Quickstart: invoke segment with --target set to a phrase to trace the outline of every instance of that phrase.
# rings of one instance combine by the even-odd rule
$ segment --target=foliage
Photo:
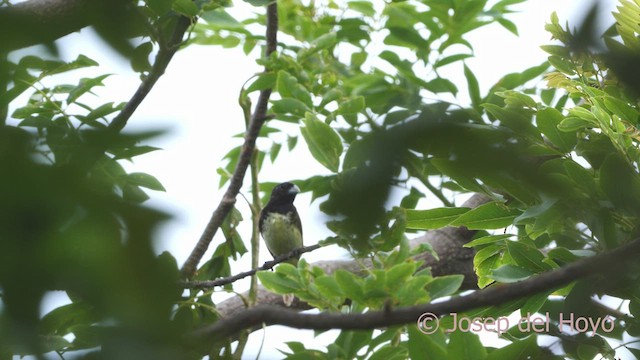
[[[407,234],[459,225],[478,232],[466,246],[475,250],[473,264],[480,288],[522,280],[627,243],[638,236],[640,209],[638,70],[631,66],[640,55],[638,44],[640,10],[636,4],[622,0],[613,25],[598,44],[593,31],[596,8],[575,31],[563,25],[554,13],[546,27],[556,42],[543,47],[549,62],[505,76],[484,95],[466,59],[473,57],[473,45],[465,38],[476,29],[494,23],[517,35],[517,27],[507,17],[519,0],[472,0],[303,2],[298,0],[279,0],[280,41],[277,52],[256,61],[267,68],[240,90],[240,104],[246,110],[258,91],[273,88],[268,121],[259,134],[262,144],[253,160],[258,170],[266,158],[277,162],[285,133],[289,152],[302,142],[327,173],[296,181],[332,219],[327,225],[336,235],[326,241],[347,248],[360,261],[366,257],[373,266],[357,274],[341,270],[330,274],[301,259],[297,267],[281,263],[274,272],[258,272],[259,281],[274,293],[293,294],[322,311],[355,313],[414,305],[459,293],[462,275],[435,276],[412,256],[429,248],[411,249]],[[75,84],[44,85],[58,74],[98,64],[83,55],[69,63],[33,56],[2,62],[2,76],[10,85],[0,93],[0,107],[16,106],[10,117],[17,124],[0,127],[0,221],[1,355],[86,351],[109,358],[190,358],[232,356],[230,343],[183,349],[181,339],[192,330],[217,321],[219,314],[208,290],[177,291],[178,268],[171,254],[153,255],[153,229],[167,216],[141,204],[149,197],[141,188],[165,190],[150,174],[126,173],[119,163],[158,149],[145,144],[158,132],[120,133],[109,126],[126,104],[96,104],[88,98],[109,74],[81,79]],[[427,337],[413,324],[380,330],[344,331],[324,351],[307,349],[303,343],[288,342],[287,358],[462,358],[569,357],[574,358],[615,357],[615,343],[637,336],[639,308],[636,264],[611,279],[591,279],[502,305],[468,311],[457,316],[496,318],[513,314],[548,314],[552,328],[545,333],[558,339],[554,352],[538,343],[538,334],[513,326],[500,336],[511,344],[498,349],[483,346],[476,334],[459,330],[447,334],[455,319],[441,318],[441,328]],[[185,43],[242,48],[248,56],[264,45],[265,2],[253,0],[255,16],[238,21],[226,10],[232,4],[218,1],[148,0],[134,10],[142,30],[110,42],[118,45],[135,36],[135,49],[127,54],[143,82],[151,76],[150,54],[168,46],[167,39],[180,16],[199,17]],[[230,275],[230,261],[248,251],[236,227],[243,217],[235,208],[222,226],[225,239],[193,279],[206,280]],[[598,318],[619,312],[596,305],[592,298],[606,295],[626,301],[631,315],[614,317],[614,332],[599,329],[588,335],[559,332],[559,313]],[[40,317],[39,306],[46,291],[65,290],[73,302]],[[456,67],[465,75],[469,104],[457,100],[461,87],[441,75],[443,67]],[[486,194],[492,201],[473,209],[453,206],[455,196],[474,192]],[[229,150],[218,172],[225,186],[239,162],[242,148]],[[425,209],[419,201],[428,191],[441,200],[444,207]],[[386,203],[392,188],[404,189],[407,195],[397,204]],[[264,197],[275,184],[261,183],[254,186]],[[27,91],[32,93],[26,104],[15,105],[15,98]],[[544,87],[530,84],[544,76]],[[288,130],[297,125],[302,139]]]

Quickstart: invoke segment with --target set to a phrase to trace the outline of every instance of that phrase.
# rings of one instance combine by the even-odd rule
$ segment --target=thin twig
[[[261,128],[267,118],[267,108],[272,89],[264,89],[260,93],[250,124],[245,135],[245,140],[240,155],[237,166],[230,180],[229,185],[220,203],[213,213],[199,240],[181,269],[183,278],[189,278],[195,273],[196,269],[219,227],[235,204],[237,195],[242,187],[243,180],[245,175],[255,148],[255,144]],[[275,1],[267,5],[267,13],[266,36],[267,41],[266,52],[267,57],[276,50],[278,22],[277,5]]]
[[[354,314],[331,313],[307,314],[276,306],[259,306],[249,309],[230,318],[223,318],[213,325],[205,327],[190,334],[188,340],[214,341],[223,339],[244,329],[255,327],[263,323],[269,325],[279,324],[295,328],[323,330],[330,329],[369,329],[414,323],[419,319],[422,314],[429,313],[436,317],[455,312],[461,312],[485,306],[495,306],[517,299],[564,286],[578,279],[597,274],[619,270],[621,265],[630,260],[635,260],[640,250],[640,238],[605,253],[581,260],[555,270],[540,274],[520,282],[489,287],[465,296],[458,296],[447,301],[373,312]],[[438,325],[435,321],[427,325]]]
[[[309,246],[295,249],[287,254],[276,257],[274,260],[268,261],[261,266],[257,268],[231,276],[219,279],[207,281],[184,281],[180,283],[181,288],[194,289],[200,289],[217,287],[232,283],[240,279],[253,275],[259,271],[270,270],[278,264],[287,260],[305,253],[313,251],[321,247],[320,243]]]

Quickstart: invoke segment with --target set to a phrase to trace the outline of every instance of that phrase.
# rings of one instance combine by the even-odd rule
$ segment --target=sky
[[[164,209],[174,217],[157,232],[161,240],[156,247],[157,252],[170,251],[181,265],[197,241],[224,191],[218,188],[219,178],[216,172],[227,150],[241,144],[242,139],[234,136],[244,131],[244,121],[237,101],[239,90],[245,81],[262,69],[255,63],[256,51],[248,57],[239,49],[223,49],[219,47],[191,46],[177,53],[164,75],[130,120],[127,130],[167,129],[169,134],[148,143],[163,149],[134,159],[134,163],[125,165],[130,172],[147,172],[157,177],[166,188],[166,192],[149,191],[151,198],[147,205]],[[553,10],[557,12],[562,24],[566,19],[575,24],[592,2],[584,0],[531,0],[514,7],[518,12],[509,17],[520,29],[517,37],[495,24],[474,32],[467,39],[474,45],[475,57],[466,62],[478,78],[482,94],[503,75],[537,65],[546,59],[546,55],[538,46],[551,43],[550,35],[543,30]],[[63,58],[69,60],[82,53],[98,61],[101,69],[88,71],[86,76],[108,73],[115,74],[105,81],[105,87],[99,91],[100,102],[127,100],[138,86],[138,77],[124,60],[109,49],[88,29],[59,40]],[[262,181],[280,182],[329,172],[315,162],[305,148],[304,140],[300,137],[298,146],[292,155],[283,150],[275,164],[267,163],[260,175]],[[332,342],[337,333],[325,333],[315,342],[312,332],[270,326],[267,332],[261,358],[266,359],[283,357],[276,348],[286,349],[282,342],[292,339],[321,346]],[[317,201],[311,204],[309,194],[302,194],[295,200],[303,222],[306,246],[331,235],[323,224]],[[333,246],[304,255],[308,262],[346,257],[345,253]],[[244,358],[255,358],[264,333],[258,330],[251,335]],[[610,14],[616,2],[600,0],[602,13],[608,25],[614,21]],[[250,258],[249,253],[231,267],[233,273],[249,270]],[[53,294],[43,306],[44,312],[59,305],[66,299]],[[448,74],[452,81],[462,89],[467,86],[462,72]],[[229,11],[236,16],[251,10],[250,6],[245,5]],[[244,214],[248,214],[246,203],[240,196],[237,205]],[[250,239],[250,228],[245,225],[240,228],[243,238]],[[269,260],[270,256],[263,244],[261,251],[261,262]],[[219,232],[212,243],[211,250],[224,240]],[[216,301],[232,295],[216,294]],[[436,201],[426,207],[441,206]],[[76,72],[69,81],[78,77]]]

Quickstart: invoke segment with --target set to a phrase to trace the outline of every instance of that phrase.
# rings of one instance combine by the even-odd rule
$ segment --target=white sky
[[[237,103],[239,89],[246,80],[261,69],[252,58],[247,58],[240,49],[193,46],[177,53],[166,72],[129,122],[128,130],[139,130],[163,128],[170,130],[169,134],[148,144],[164,149],[136,158],[128,171],[147,172],[157,177],[168,192],[150,192],[151,199],[147,204],[164,209],[175,216],[159,232],[158,252],[169,250],[181,265],[197,241],[224,191],[218,188],[219,177],[215,174],[226,151],[242,143],[241,139],[231,137],[244,131],[244,121]],[[467,38],[474,47],[476,57],[466,61],[479,80],[482,94],[501,77],[510,72],[516,72],[541,63],[547,56],[538,46],[550,43],[550,35],[543,30],[552,11],[557,11],[561,20],[581,18],[579,10],[587,8],[593,2],[584,0],[531,0],[515,7],[519,12],[508,17],[519,27],[519,38],[495,24],[476,31]],[[69,60],[82,53],[98,61],[102,66],[82,76],[110,73],[116,74],[105,81],[106,87],[100,91],[100,102],[127,100],[135,90],[139,82],[127,63],[104,46],[91,31],[84,31],[70,35],[60,41],[63,58]],[[312,159],[305,148],[304,140],[300,137],[294,156],[283,149],[274,166],[267,159],[260,180],[278,182],[309,177],[318,174],[328,174],[326,170]],[[318,341],[314,341],[313,332],[289,329],[282,327],[270,327],[267,333],[261,358],[266,359],[283,357],[276,348],[286,349],[283,341],[293,340],[315,345],[319,348],[332,342],[337,333],[324,333]],[[323,225],[317,201],[309,205],[310,195],[302,194],[295,200],[303,222],[306,246],[331,234]],[[330,247],[304,255],[309,262],[346,256],[343,251]],[[255,358],[264,332],[258,331],[251,336],[244,358]],[[610,13],[616,2],[612,0],[601,1],[601,9],[608,25],[613,22]],[[232,269],[233,273],[249,269],[250,257],[247,253]],[[451,78],[463,92],[467,85],[459,69]],[[44,307],[51,309],[64,300],[53,295]],[[238,206],[247,219],[248,209],[243,199],[239,197]],[[242,226],[240,230],[247,242],[251,234],[248,226]],[[220,231],[212,243],[211,250],[224,240]],[[270,256],[263,244],[260,262],[269,260]],[[67,81],[77,81],[76,73]],[[440,206],[438,202],[428,207]]]

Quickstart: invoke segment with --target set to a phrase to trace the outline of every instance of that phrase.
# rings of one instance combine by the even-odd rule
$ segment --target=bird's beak
[[[290,194],[297,194],[301,191],[299,187],[296,185],[294,185],[289,191]]]

